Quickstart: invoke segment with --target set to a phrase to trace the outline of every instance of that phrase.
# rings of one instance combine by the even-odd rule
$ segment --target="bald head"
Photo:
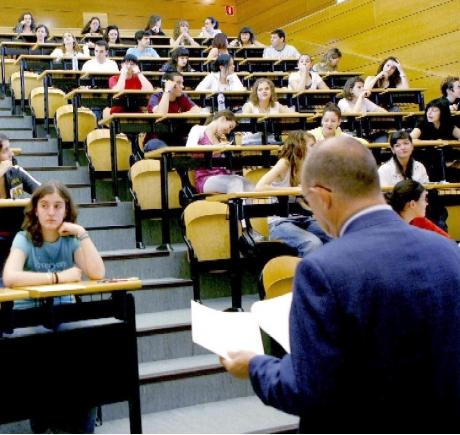
[[[371,152],[359,142],[350,136],[340,136],[328,139],[317,146],[309,153],[303,168],[302,181],[304,187],[309,187],[317,185],[324,186],[346,198],[353,199],[380,197],[380,185],[376,162]]]

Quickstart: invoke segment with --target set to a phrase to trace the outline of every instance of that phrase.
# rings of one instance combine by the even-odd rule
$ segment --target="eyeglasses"
[[[330,193],[333,193],[332,189],[329,188],[321,185],[319,184],[315,184],[315,185],[307,187],[305,190],[306,193],[304,195],[305,200],[308,202],[308,197],[310,193],[316,191],[313,189],[321,189],[325,190]]]

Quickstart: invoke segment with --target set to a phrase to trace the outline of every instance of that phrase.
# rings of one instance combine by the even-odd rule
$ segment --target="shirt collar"
[[[392,208],[388,205],[380,204],[382,205],[377,205],[368,207],[356,213],[346,220],[346,221],[342,226],[340,230],[339,237],[342,237],[352,222],[361,217],[362,216],[372,213],[376,211],[388,210],[392,210]]]

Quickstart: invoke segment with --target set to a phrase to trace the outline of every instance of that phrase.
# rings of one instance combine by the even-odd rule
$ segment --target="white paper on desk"
[[[251,306],[251,312],[254,316],[259,326],[269,335],[274,339],[290,354],[289,327],[289,316],[292,300],[292,292],[288,293],[288,294],[274,298],[256,302]]]
[[[193,342],[200,345],[222,357],[228,358],[228,351],[238,351],[243,350],[255,352],[257,354],[264,354],[262,340],[259,327],[254,317],[251,313],[241,312],[224,312],[215,310],[191,300],[192,336]]]

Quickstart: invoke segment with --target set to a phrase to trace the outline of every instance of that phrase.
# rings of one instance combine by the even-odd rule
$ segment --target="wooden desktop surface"
[[[82,281],[78,282],[47,285],[32,286],[32,285],[14,288],[17,290],[21,290],[27,292],[29,296],[27,297],[35,298],[56,297],[70,295],[81,295],[111,292],[121,290],[134,290],[142,288],[142,281],[137,278],[121,278],[119,279],[106,279],[95,281]]]
[[[25,198],[23,199],[0,199],[0,208],[9,208],[20,207],[24,207],[29,204],[30,200],[30,198]]]
[[[30,296],[29,292],[25,290],[14,289],[6,288],[0,288],[0,302],[5,302],[19,300],[28,299]]]
[[[199,145],[197,146],[170,146],[147,152],[145,155],[145,159],[158,159],[164,154],[178,154],[209,153],[237,152],[273,151],[278,151],[281,147],[278,145],[227,145]]]

